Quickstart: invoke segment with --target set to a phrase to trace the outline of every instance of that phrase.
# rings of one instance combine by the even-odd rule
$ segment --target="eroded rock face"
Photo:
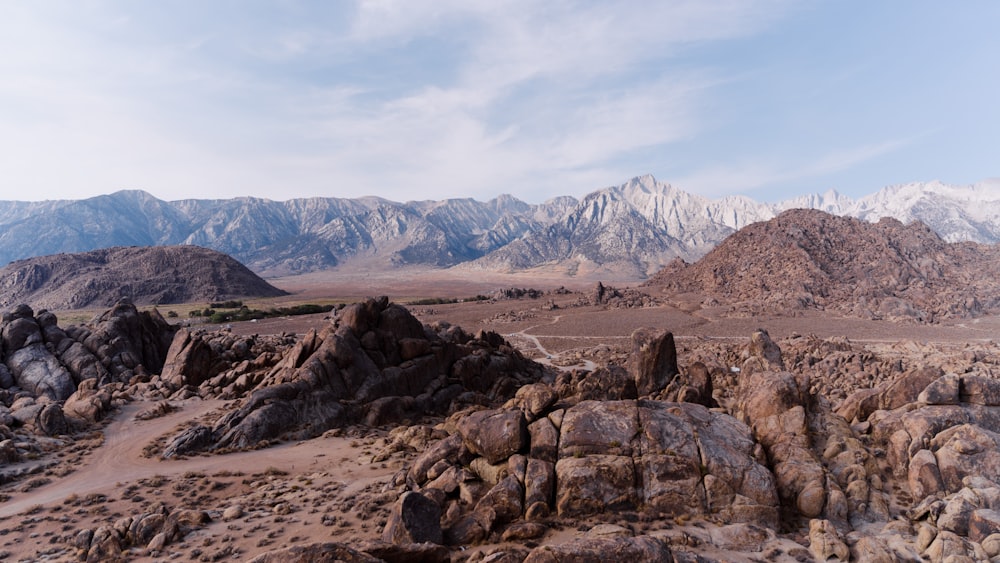
[[[651,395],[663,390],[670,382],[673,377],[679,373],[677,362],[677,353],[672,333],[665,331],[655,331],[651,329],[638,329],[631,334],[632,347],[629,370],[635,382],[636,390],[639,396]]]
[[[1000,475],[1000,455],[997,450],[1000,439],[1000,380],[972,375],[945,375],[929,383],[919,395],[923,402],[873,414],[872,438],[887,450],[887,456],[897,476],[905,478],[916,500],[935,494],[950,494],[959,491],[968,477]]]
[[[396,544],[422,543],[427,542],[438,544],[443,543],[443,534],[440,526],[441,508],[432,500],[416,492],[408,492],[403,494],[390,510],[390,516],[383,532],[382,539],[386,542]]]
[[[258,381],[241,407],[218,420],[211,428],[211,448],[245,448],[286,434],[302,437],[313,437],[332,427],[367,417],[385,423],[396,417],[415,416],[430,412],[446,412],[461,398],[487,404],[511,398],[520,386],[542,379],[544,368],[527,360],[492,332],[473,337],[447,326],[423,327],[407,310],[382,298],[349,305],[340,314],[337,322],[319,332],[311,332]],[[176,455],[205,442],[205,427],[194,427],[168,444],[168,450]],[[181,342],[167,365],[177,364],[194,344]],[[514,436],[525,433],[523,415]],[[462,381],[457,389],[447,381]],[[197,434],[197,440],[185,434]]]
[[[567,518],[611,511],[643,511],[666,515],[710,515],[728,522],[750,522],[772,528],[778,522],[778,495],[774,478],[757,457],[763,455],[746,426],[728,416],[695,404],[628,400],[624,401],[583,401],[565,410],[556,409],[532,423],[527,442],[519,450],[507,449],[506,459],[486,458],[484,450],[460,436],[484,421],[511,419],[513,411],[487,410],[465,415],[456,423],[460,431],[416,459],[406,481],[424,489],[440,487],[449,514],[465,506],[475,506],[467,515],[455,519],[444,535],[455,543],[474,542],[518,519],[534,520],[554,514]],[[481,456],[467,462],[482,483],[477,487],[467,481],[457,488],[451,480],[432,480],[428,467],[441,476],[460,469],[469,456]]]
[[[59,361],[45,345],[41,328],[30,307],[22,305],[13,312],[5,316],[2,331],[2,341],[5,363],[13,378],[13,383],[23,388],[35,396],[44,396],[54,400],[63,400],[69,397],[75,389],[75,383],[70,373]]]
[[[140,312],[129,302],[124,300],[112,309],[101,315],[89,326],[71,326],[64,331],[58,327],[56,316],[43,310],[36,319],[31,308],[24,305],[5,315],[0,336],[6,373],[11,376],[8,382],[0,373],[0,383],[7,383],[9,387],[17,386],[35,396],[60,401],[68,399],[83,382],[94,378],[100,386],[115,381],[128,382],[134,375],[147,376],[160,371],[174,329],[155,312]]]

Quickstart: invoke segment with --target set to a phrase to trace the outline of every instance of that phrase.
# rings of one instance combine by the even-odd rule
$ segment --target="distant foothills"
[[[408,265],[518,272],[538,267],[559,267],[568,272],[603,269],[642,279],[679,257],[690,262],[702,257],[730,234],[749,224],[769,220],[788,209],[805,208],[872,221],[889,216],[905,223],[922,221],[946,241],[1000,242],[1000,180],[990,180],[969,186],[955,186],[934,182],[893,186],[854,201],[833,191],[765,204],[740,195],[711,200],[677,189],[648,175],[635,178],[619,186],[597,190],[580,199],[565,195],[532,205],[505,194],[483,203],[472,199],[396,202],[378,198],[311,198],[282,201],[245,197],[231,199],[163,201],[143,191],[131,190],[86,199],[34,202],[0,201],[0,265],[23,258],[120,246],[198,245],[229,254],[264,276],[290,275],[346,266],[392,267]]]

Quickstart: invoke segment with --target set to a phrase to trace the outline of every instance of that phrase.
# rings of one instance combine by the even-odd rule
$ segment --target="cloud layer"
[[[950,122],[908,123],[901,117],[864,131],[841,128],[826,119],[879,113],[885,92],[872,93],[870,109],[860,88],[901,60],[870,31],[871,52],[810,44],[809,25],[825,29],[852,22],[838,5],[741,0],[640,2],[389,0],[350,2],[268,2],[121,2],[5,3],[0,26],[0,61],[0,200],[81,197],[128,188],[145,189],[163,198],[354,196],[370,194],[398,200],[470,196],[483,199],[507,192],[534,202],[557,194],[579,194],[648,172],[705,195],[820,187],[818,182],[858,181],[844,172],[869,170],[873,187],[896,168],[872,172],[871,166],[921,145]]]

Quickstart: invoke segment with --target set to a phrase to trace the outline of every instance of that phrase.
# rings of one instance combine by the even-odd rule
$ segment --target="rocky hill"
[[[213,250],[194,246],[161,246],[157,247],[116,247],[75,254],[61,254],[15,261],[0,270],[0,306],[7,307],[27,303],[35,308],[60,310],[110,306],[122,298],[127,298],[138,304],[160,304],[218,300],[246,297],[278,296],[285,293],[266,282],[233,258]]]
[[[903,319],[930,322],[946,318],[975,316],[1000,307],[1000,247],[973,243],[948,243],[919,221],[908,225],[886,217],[875,224],[814,210],[790,210],[769,221],[753,224],[735,233],[693,265],[678,261],[658,272],[644,285],[670,292],[702,291],[711,299],[734,305],[735,310],[750,314],[762,311],[793,311],[807,308],[824,309],[870,318]]]
[[[887,215],[903,222],[922,220],[946,241],[1000,242],[1000,185],[995,181],[968,186],[950,186],[936,182],[891,187],[856,201],[833,192],[766,204],[739,195],[714,200],[691,194],[646,175],[620,185],[596,190],[580,200],[566,196],[531,205],[505,194],[484,203],[470,199],[394,202],[378,198],[314,198],[277,201],[247,197],[224,200],[162,201],[142,191],[125,191],[78,201],[21,202],[0,201],[0,264],[13,260],[63,252],[81,252],[118,245],[199,245],[229,254],[263,275],[283,275],[326,269],[352,263],[388,267],[406,264],[507,271],[555,265],[569,272],[596,270],[621,273],[625,277],[646,277],[677,257],[693,262],[736,230],[793,208],[812,208],[873,221]]]

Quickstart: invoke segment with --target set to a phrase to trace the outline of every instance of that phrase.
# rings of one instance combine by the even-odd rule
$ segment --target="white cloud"
[[[720,78],[710,69],[675,68],[675,57],[691,44],[745,36],[770,26],[787,9],[783,2],[577,2],[401,0],[360,2],[353,10],[306,3],[305,8],[235,4],[181,4],[173,11],[133,3],[60,4],[60,16],[28,4],[13,4],[0,29],[1,70],[9,79],[0,84],[0,172],[6,180],[0,191],[2,199],[84,196],[127,187],[147,189],[161,197],[223,197],[251,194],[276,198],[371,193],[394,198],[470,195],[489,197],[507,191],[534,200],[561,193],[586,191],[648,170],[626,170],[617,158],[698,134],[703,114],[700,99]]]

